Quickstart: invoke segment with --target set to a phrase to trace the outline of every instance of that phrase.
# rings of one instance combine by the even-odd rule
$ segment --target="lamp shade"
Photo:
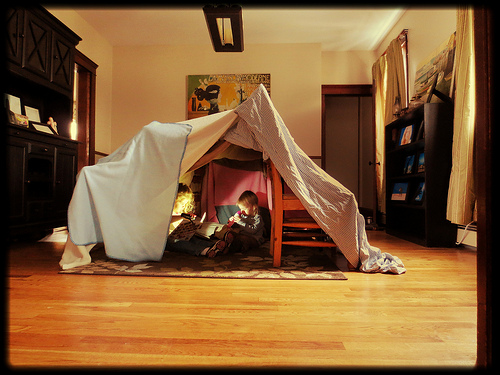
[[[212,6],[214,5],[207,5],[203,7],[204,13],[212,43],[215,52],[240,52],[244,51],[243,34],[242,9],[241,6],[235,5],[230,6],[226,5]]]

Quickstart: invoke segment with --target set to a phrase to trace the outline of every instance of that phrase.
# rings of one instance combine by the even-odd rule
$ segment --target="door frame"
[[[497,191],[492,180],[493,156],[493,145],[498,136],[498,132],[493,131],[494,116],[493,89],[494,85],[493,56],[495,52],[493,44],[493,15],[491,9],[482,7],[474,7],[474,41],[476,68],[476,119],[475,136],[476,158],[475,162],[477,185],[476,189],[477,203],[477,349],[476,367],[483,369],[492,367],[492,274],[492,260],[493,232],[498,220],[497,215],[492,215],[492,207],[495,207],[493,191]]]
[[[78,112],[77,116],[78,130],[77,134],[78,146],[78,172],[85,166],[95,164],[95,124],[96,80],[96,72],[98,65],[91,60],[78,50],[76,50],[75,57],[75,65],[78,72],[77,77],[78,81],[77,86],[78,90],[77,103]]]
[[[336,85],[322,85],[321,90],[321,166],[325,171],[326,163],[326,108],[325,104],[327,96],[335,96],[342,97],[357,96],[373,97],[372,84],[340,84]],[[376,227],[377,217],[377,207],[378,205],[376,187],[376,176],[374,175],[373,195],[374,201],[374,206],[372,215],[373,219],[373,226]],[[375,116],[373,110],[372,121],[373,140],[374,144],[372,159],[375,163],[376,150],[375,135]]]

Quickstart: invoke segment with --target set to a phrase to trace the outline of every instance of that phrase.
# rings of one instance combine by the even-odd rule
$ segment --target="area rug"
[[[103,247],[91,250],[92,262],[87,265],[59,272],[63,274],[90,275],[143,276],[172,277],[211,278],[277,279],[314,280],[348,280],[335,264],[334,257],[328,253],[328,249],[283,246],[282,255],[282,267],[273,267],[272,258],[269,254],[269,248],[262,247],[243,253],[232,253],[218,256],[214,258],[199,257],[175,252],[165,252],[162,262],[142,262],[138,263],[108,259]]]

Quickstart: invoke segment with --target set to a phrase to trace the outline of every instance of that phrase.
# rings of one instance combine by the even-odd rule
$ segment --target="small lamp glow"
[[[231,45],[232,46],[234,44],[230,18],[216,18],[217,25],[218,27],[219,35],[222,45],[223,46],[227,45]]]

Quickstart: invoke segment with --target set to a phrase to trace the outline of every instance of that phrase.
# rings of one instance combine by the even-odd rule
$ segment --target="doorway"
[[[365,217],[365,221],[373,228],[376,224],[376,216],[377,202],[375,176],[375,136],[372,95],[372,85],[322,85],[322,166],[325,171],[337,180],[354,194],[358,203],[360,213]]]

